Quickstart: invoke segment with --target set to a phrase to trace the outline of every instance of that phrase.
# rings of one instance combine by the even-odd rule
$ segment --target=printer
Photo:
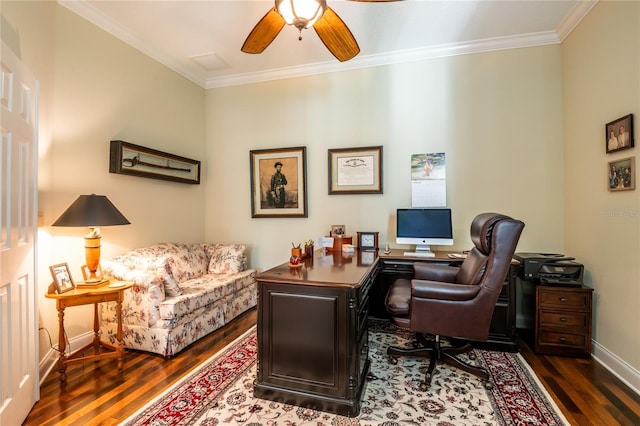
[[[541,284],[567,286],[581,286],[583,283],[584,265],[574,261],[575,258],[555,253],[516,253],[513,258],[520,262],[519,273],[522,279],[536,281]]]

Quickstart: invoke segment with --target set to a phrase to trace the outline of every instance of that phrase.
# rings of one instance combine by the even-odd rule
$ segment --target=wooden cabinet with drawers
[[[571,356],[589,358],[591,354],[592,315],[592,295],[593,289],[585,287],[558,287],[542,285],[538,285],[536,291],[535,349],[537,353]]]

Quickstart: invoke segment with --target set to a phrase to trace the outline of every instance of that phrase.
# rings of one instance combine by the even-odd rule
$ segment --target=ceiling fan
[[[312,26],[329,51],[341,62],[351,59],[361,51],[354,37],[349,29],[339,16],[326,4],[326,0],[275,0],[275,5],[255,26],[245,41],[241,49],[245,53],[259,54],[263,52],[275,38],[286,24],[295,26],[300,32],[299,40],[302,40],[302,30]],[[351,0],[363,2],[386,2],[399,0]]]

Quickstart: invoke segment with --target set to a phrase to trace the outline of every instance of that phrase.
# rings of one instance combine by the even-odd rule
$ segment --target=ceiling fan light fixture
[[[299,29],[300,31],[313,25],[324,13],[326,9],[326,0],[275,0],[275,6],[277,11],[283,18],[287,24],[292,25]]]

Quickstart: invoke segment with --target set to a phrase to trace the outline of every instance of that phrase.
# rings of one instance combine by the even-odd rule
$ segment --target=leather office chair
[[[492,387],[487,370],[460,360],[454,355],[469,352],[474,348],[467,342],[458,339],[486,341],[495,305],[510,266],[524,223],[504,215],[493,213],[483,213],[475,217],[471,225],[471,238],[474,245],[460,267],[420,263],[414,264],[414,279],[398,279],[392,283],[386,298],[386,306],[393,324],[417,333],[413,348],[390,347],[387,351],[390,361],[395,364],[398,356],[422,356],[431,358],[421,389],[425,390],[430,386],[433,373],[437,362],[443,362],[461,369],[482,379],[488,389]],[[451,343],[446,346],[441,344],[440,336],[450,337]],[[433,341],[425,335],[433,335]]]

